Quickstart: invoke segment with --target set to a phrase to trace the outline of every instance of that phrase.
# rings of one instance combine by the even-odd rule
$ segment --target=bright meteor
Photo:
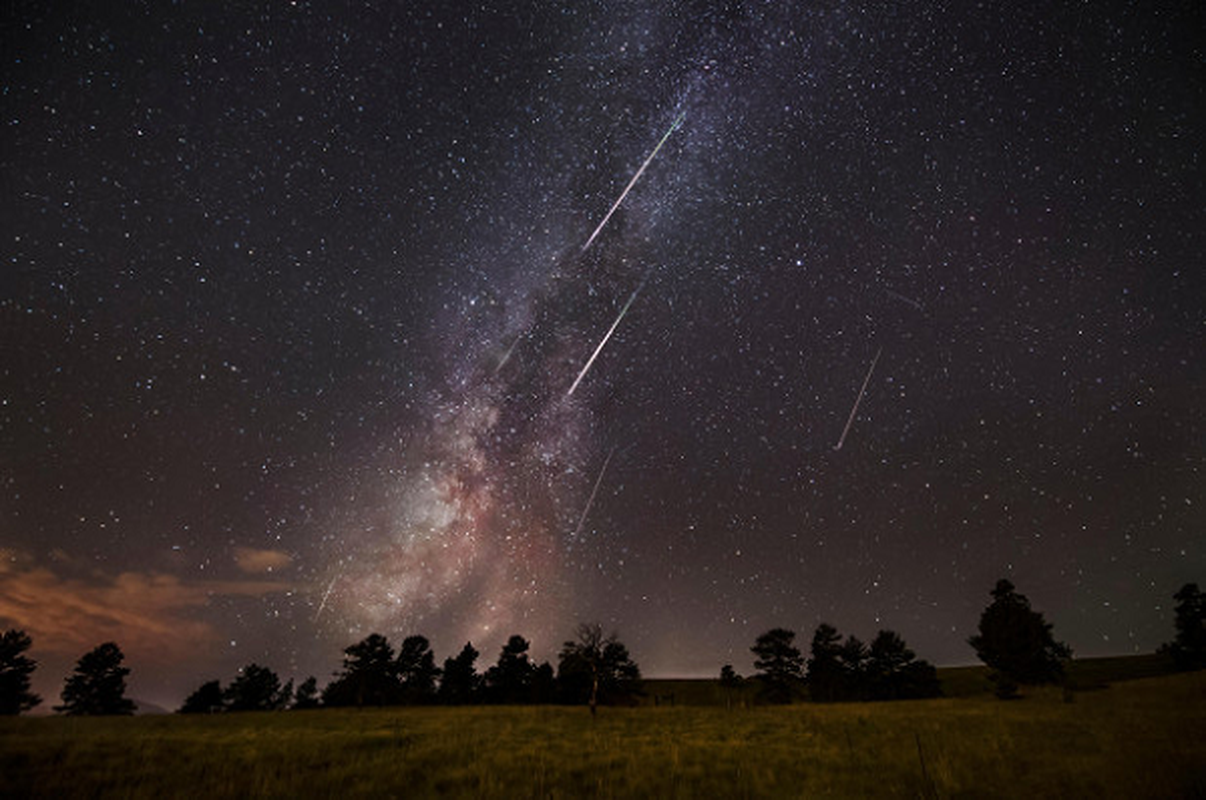
[[[854,419],[869,382],[871,375],[882,352],[880,347],[870,366],[844,429],[838,442],[834,448],[835,451],[840,450],[849,431]]]
[[[567,397],[572,395],[599,354],[614,332],[636,298],[644,284],[644,280],[634,291],[605,335],[588,360],[567,393]]]
[[[581,249],[582,254],[586,252],[630,191],[670,136],[681,124],[685,118],[687,112],[682,112],[671,125],[653,150],[642,164],[623,191]]]

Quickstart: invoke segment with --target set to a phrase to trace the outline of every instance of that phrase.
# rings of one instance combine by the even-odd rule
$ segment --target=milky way
[[[531,638],[536,657],[551,657],[579,620],[616,628],[647,674],[714,675],[725,662],[748,671],[753,638],[775,625],[808,634],[822,620],[866,640],[887,626],[937,664],[972,660],[966,641],[997,577],[1008,576],[1080,654],[1149,651],[1171,636],[1170,596],[1186,580],[1206,581],[1202,529],[1203,184],[1200,19],[1191,4],[1132,5],[1121,1],[1093,5],[593,2],[493,11],[470,5],[364,4],[353,10],[298,4],[105,6],[68,15],[14,8],[2,85],[0,342],[0,625],[29,628],[46,696],[86,640],[116,637],[129,652],[136,691],[166,703],[251,661],[326,680],[344,647],[369,632],[429,635],[441,659],[471,640],[489,662],[512,632]]]

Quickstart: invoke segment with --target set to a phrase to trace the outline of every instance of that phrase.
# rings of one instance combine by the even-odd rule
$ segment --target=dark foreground
[[[458,796],[489,797],[796,797],[801,796],[1206,798],[1206,672],[1132,681],[1067,697],[1060,689],[1041,690],[1020,701],[1003,702],[984,696],[911,702],[773,707],[674,707],[602,709],[595,721],[581,708],[549,707],[428,708],[120,718],[0,718],[0,797],[391,797]]]

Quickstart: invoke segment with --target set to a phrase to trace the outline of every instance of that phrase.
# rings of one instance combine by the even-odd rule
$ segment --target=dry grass
[[[545,707],[428,708],[118,719],[12,718],[0,720],[0,796],[9,797],[430,797],[799,797],[1206,797],[1206,672],[1127,682],[1065,702],[1061,690],[1043,690],[1021,701],[1003,702],[984,697],[890,703],[738,708],[685,706],[602,710],[594,721],[583,708]]]

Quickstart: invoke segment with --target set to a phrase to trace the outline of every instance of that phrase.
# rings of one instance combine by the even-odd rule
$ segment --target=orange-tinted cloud
[[[260,596],[290,589],[283,584],[266,581],[223,581],[185,582],[170,574],[125,572],[114,577],[100,576],[83,579],[62,577],[50,569],[16,560],[0,560],[0,628],[17,627],[30,634],[37,650],[77,656],[104,641],[117,641],[127,656],[136,657],[145,663],[168,664],[196,655],[218,638],[212,625],[195,617],[194,611],[207,605],[215,596]]]
[[[235,547],[234,556],[236,564],[243,572],[251,574],[263,574],[277,572],[291,565],[292,557],[283,551],[242,547]]]

